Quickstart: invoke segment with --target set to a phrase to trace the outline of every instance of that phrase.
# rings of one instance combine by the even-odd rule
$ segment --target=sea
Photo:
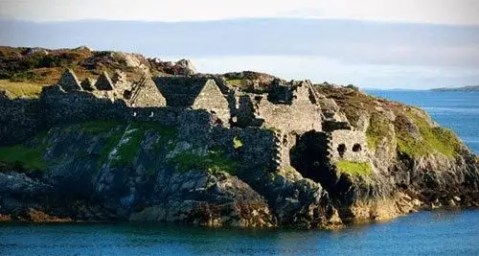
[[[416,213],[385,222],[351,226],[337,231],[282,229],[255,229],[209,228],[155,224],[122,223],[34,224],[0,224],[0,255],[183,255],[355,255],[432,255],[436,256],[479,255],[479,210],[464,210],[460,211],[429,211]],[[392,91],[384,91],[370,90],[369,94],[421,107],[428,111],[436,122],[455,131],[473,152],[479,153],[479,92]]]

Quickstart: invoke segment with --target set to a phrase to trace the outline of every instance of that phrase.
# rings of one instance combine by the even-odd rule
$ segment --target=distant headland
[[[479,92],[479,85],[469,85],[471,86],[453,87],[445,87],[430,89],[433,91],[462,91],[466,92],[468,91],[475,92]]]

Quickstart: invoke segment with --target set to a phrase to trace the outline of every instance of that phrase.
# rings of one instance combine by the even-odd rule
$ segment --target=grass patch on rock
[[[237,163],[233,160],[227,157],[222,150],[216,150],[211,150],[204,156],[197,153],[191,151],[187,151],[180,153],[171,159],[169,163],[175,164],[181,171],[200,170],[205,170],[213,173],[222,171],[226,172],[230,174],[234,174],[237,167]]]
[[[5,165],[15,169],[21,169],[25,170],[29,172],[44,171],[48,168],[43,158],[43,154],[45,151],[47,146],[45,142],[43,141],[46,135],[46,132],[40,132],[34,139],[34,143],[31,145],[20,144],[0,147],[0,162],[4,163]]]
[[[362,163],[343,160],[336,162],[336,164],[337,170],[342,173],[346,173],[352,176],[368,177],[373,174],[372,173],[372,168],[370,164],[371,163]]]
[[[0,161],[5,163],[10,166],[15,167],[20,167],[23,169],[30,171],[43,171],[46,169],[46,165],[42,157],[43,153],[43,148],[39,147],[30,147],[23,145],[13,145],[15,146],[4,147],[0,147]]]
[[[174,137],[176,134],[176,129],[150,122],[131,122],[128,126],[124,125],[117,126],[118,128],[111,131],[108,137],[104,148],[100,156],[99,161],[100,163],[104,163],[109,157],[112,157],[111,164],[117,166],[124,166],[132,163],[138,154],[142,142],[147,132],[150,131],[157,133],[164,139],[168,139]]]
[[[227,84],[233,87],[242,87],[243,83],[243,80],[241,79],[237,79],[233,78],[231,79],[226,79]]]
[[[382,117],[378,114],[374,113],[375,114],[372,114],[368,128],[366,131],[368,146],[371,149],[375,149],[378,145],[387,135],[389,129],[388,124],[388,120]]]
[[[80,130],[87,133],[92,134],[98,134],[103,132],[107,132],[114,128],[122,125],[120,122],[111,120],[94,120],[96,121],[91,121],[83,123],[80,124]]]
[[[413,124],[417,127],[420,137],[415,136],[402,127],[403,124],[396,122],[396,127],[398,131],[398,150],[403,153],[415,158],[423,156],[437,152],[449,158],[454,158],[457,154],[457,149],[460,144],[460,142],[456,135],[451,131],[445,128],[432,126],[422,117],[411,111],[407,111],[406,115]]]
[[[234,149],[238,149],[242,147],[243,145],[243,143],[239,137],[235,136],[233,139],[233,145]]]

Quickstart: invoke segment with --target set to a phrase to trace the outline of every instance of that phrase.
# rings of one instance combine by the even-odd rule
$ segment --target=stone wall
[[[192,106],[196,98],[202,89],[207,80],[203,77],[189,76],[160,76],[153,79],[161,93],[166,99],[167,105],[173,107],[177,107],[186,108]]]
[[[328,134],[328,156],[331,162],[336,162],[342,160],[357,162],[368,162],[369,160],[367,152],[367,142],[365,133],[360,131],[342,130],[336,130]]]
[[[149,77],[145,76],[139,82],[135,83],[136,87],[134,86],[131,92],[132,94],[129,102],[132,107],[161,107],[166,106],[166,100],[162,94],[160,93],[153,80]]]
[[[225,96],[216,83],[215,80],[207,77],[199,76],[170,76],[166,77],[157,77],[155,80],[156,85],[161,93],[166,99],[167,106],[183,108],[199,109],[203,109],[217,116],[225,125],[229,125],[230,113],[230,106]]]
[[[12,100],[0,97],[0,145],[14,144],[24,140],[35,135],[42,129],[42,125],[40,121],[39,114],[42,109],[38,100],[18,99]]]
[[[315,99],[311,86],[309,82],[301,82],[296,84],[294,82],[290,90],[292,90],[291,101],[288,103],[287,99],[284,100],[285,104],[279,102],[273,103],[264,95],[255,95],[252,100],[254,105],[256,119],[264,120],[263,127],[280,130],[284,133],[296,132],[297,133],[303,133],[312,130],[321,131],[321,110]],[[281,93],[287,96],[287,93]]]
[[[278,168],[278,164],[276,160],[277,153],[279,149],[277,145],[277,137],[273,132],[255,127],[250,127],[242,129],[234,127],[229,129],[218,126],[212,129],[209,145],[213,147],[218,146],[225,149],[227,154],[241,164],[238,169],[250,172],[267,172],[276,171]]]
[[[213,79],[208,79],[200,92],[193,103],[192,109],[203,109],[215,115],[227,126],[229,125],[230,117],[229,105],[227,100],[218,87]]]

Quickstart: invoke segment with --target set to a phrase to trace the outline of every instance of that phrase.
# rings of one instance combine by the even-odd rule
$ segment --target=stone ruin
[[[78,79],[72,69],[67,69],[62,75],[59,80],[57,84],[65,91],[82,90],[82,88]]]
[[[166,105],[172,107],[198,109],[203,109],[219,118],[224,125],[229,125],[231,115],[230,112],[229,103],[217,84],[214,79],[204,77],[184,76],[164,76],[155,78],[155,82],[160,92],[166,99]]]
[[[83,90],[88,91],[92,91],[96,90],[96,89],[95,85],[96,81],[90,78],[88,78],[84,79],[81,83],[81,86]]]
[[[103,72],[105,73],[101,74],[95,84],[95,88],[98,90],[107,91],[112,91],[114,88],[113,83],[109,76],[107,72]]]
[[[363,163],[370,162],[367,150],[366,136],[364,132],[354,130],[332,99],[328,99],[316,91],[310,81],[274,81],[270,90],[264,93],[251,93],[228,87],[225,80],[220,77],[201,75],[158,76],[152,79],[150,74],[146,73],[137,81],[128,81],[125,75],[119,72],[114,73],[113,79],[105,72],[99,76],[95,83],[92,78],[87,78],[80,84],[72,70],[66,70],[58,82],[58,87],[67,93],[81,91],[97,98],[105,98],[115,102],[119,101],[131,108],[167,108],[187,111],[201,110],[216,118],[216,124],[229,129],[254,127],[270,131],[274,136],[273,153],[270,157],[272,169],[282,171],[293,165],[306,177],[314,178],[319,170],[333,166],[339,161],[347,161]]]

